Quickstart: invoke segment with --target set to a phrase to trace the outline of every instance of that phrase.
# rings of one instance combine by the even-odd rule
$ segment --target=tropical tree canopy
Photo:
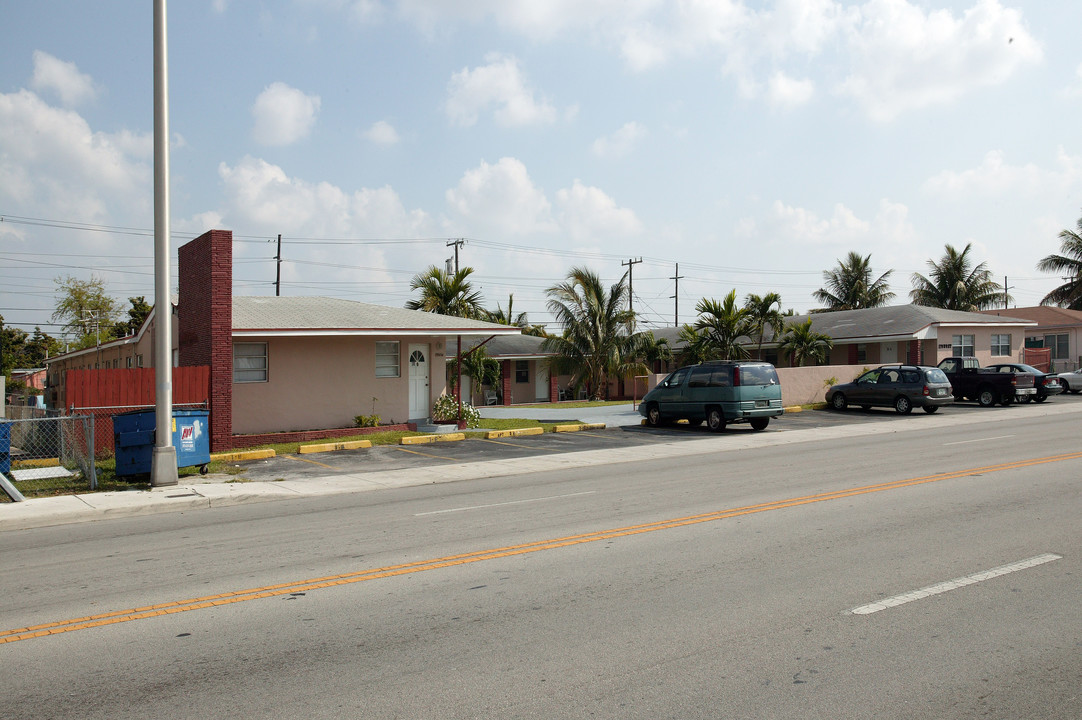
[[[644,374],[648,371],[636,354],[643,338],[634,332],[635,313],[627,308],[628,288],[626,275],[606,290],[599,276],[587,268],[571,268],[565,281],[546,290],[548,298],[547,306],[563,329],[561,336],[550,336],[543,341],[542,348],[555,353],[549,363],[551,373],[571,375],[571,386],[577,388],[584,387],[590,399],[599,399],[607,386],[608,377],[624,377],[636,373]]]
[[[498,303],[496,311],[486,311],[486,319],[490,322],[518,327],[525,331],[530,328],[527,313],[522,312],[515,315],[513,312],[513,292],[509,296],[506,312]]]
[[[114,340],[113,332],[118,312],[117,302],[106,294],[104,280],[94,275],[88,282],[69,276],[62,279],[56,277],[55,282],[59,296],[55,310],[51,317],[52,322],[62,322],[64,331],[75,336],[74,347],[79,348],[91,347],[98,343]]]
[[[1010,301],[1002,286],[993,280],[985,262],[975,265],[970,254],[972,245],[968,244],[961,252],[948,244],[945,248],[945,253],[938,263],[933,260],[927,260],[930,273],[927,277],[918,273],[912,275],[913,290],[909,293],[911,300],[916,305],[971,312],[991,308]]]
[[[1053,272],[1065,278],[1065,282],[1048,293],[1041,301],[1042,306],[1054,304],[1065,308],[1077,310],[1082,309],[1082,217],[1077,222],[1077,232],[1066,228],[1059,233],[1061,244],[1060,254],[1048,255],[1037,264],[1037,269],[1043,272]]]
[[[425,271],[414,276],[410,284],[411,290],[420,290],[420,298],[407,301],[405,308],[465,318],[482,319],[487,316],[482,304],[481,293],[473,289],[468,277],[474,272],[473,267],[467,267],[450,274],[434,264]]]
[[[869,255],[863,256],[851,250],[844,260],[840,260],[836,268],[823,272],[825,286],[815,291],[812,297],[825,305],[824,311],[851,310],[883,306],[896,296],[890,291],[888,280],[893,271],[889,269],[873,281]]]
[[[740,337],[748,337],[754,332],[753,325],[749,311],[736,303],[736,291],[732,290],[722,301],[704,298],[697,303],[696,310],[699,316],[694,325],[694,330],[704,336],[709,359],[729,360],[746,358],[748,354],[747,347],[739,342]]]
[[[754,294],[748,294],[745,299],[745,303],[750,333],[758,336],[757,358],[762,359],[762,347],[766,328],[771,328],[774,338],[780,337],[784,326],[784,317],[781,312],[781,296],[777,293],[771,292],[761,296]]]
[[[829,336],[812,330],[812,322],[810,318],[801,323],[790,323],[782,334],[778,352],[789,356],[792,364],[798,366],[803,366],[807,362],[823,363],[828,360],[834,343]]]

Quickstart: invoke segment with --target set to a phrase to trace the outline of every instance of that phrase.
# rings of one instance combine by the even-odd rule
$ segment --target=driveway
[[[579,421],[587,423],[602,423],[611,428],[639,425],[642,417],[629,401],[625,404],[588,407],[561,407],[558,402],[551,407],[491,406],[478,407],[481,417],[497,419],[516,418],[533,419],[548,423],[563,421]]]

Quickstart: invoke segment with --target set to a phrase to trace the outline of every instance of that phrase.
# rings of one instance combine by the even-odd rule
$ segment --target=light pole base
[[[174,486],[178,484],[178,479],[176,449],[173,445],[166,447],[154,447],[152,452],[151,487],[161,487]]]

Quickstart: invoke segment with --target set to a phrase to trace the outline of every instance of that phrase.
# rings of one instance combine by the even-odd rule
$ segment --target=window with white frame
[[[1011,334],[991,334],[991,356],[1011,356]]]
[[[516,377],[516,383],[529,383],[529,360],[516,360],[516,371],[515,369]]]
[[[233,379],[235,383],[268,382],[268,364],[267,343],[233,343]]]
[[[961,334],[957,335],[952,335],[952,356],[972,357],[975,356],[975,346],[974,335],[970,334]]]
[[[397,341],[377,341],[375,344],[375,377],[400,377],[400,343]]]
[[[861,343],[857,343],[857,356],[856,360],[858,364],[862,363],[867,362],[867,344]]]

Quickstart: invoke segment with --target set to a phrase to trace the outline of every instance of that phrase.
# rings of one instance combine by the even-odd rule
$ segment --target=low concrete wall
[[[850,382],[865,370],[863,365],[830,365],[824,366],[785,368],[776,368],[782,387],[783,405],[787,407],[792,406],[824,402],[828,379],[835,378],[838,383]]]
[[[825,402],[826,381],[834,377],[838,383],[850,382],[862,373],[866,368],[860,365],[831,365],[823,366],[788,368],[776,368],[781,383],[783,404],[785,407]],[[657,383],[667,377],[667,373],[648,375],[648,388],[653,389]]]

